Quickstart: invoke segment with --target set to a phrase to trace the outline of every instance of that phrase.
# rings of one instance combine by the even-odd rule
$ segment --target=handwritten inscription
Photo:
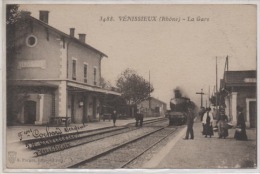
[[[188,16],[184,17],[178,16],[131,16],[125,15],[123,16],[100,16],[99,19],[100,22],[113,22],[117,21],[122,22],[209,22],[210,20],[210,18],[201,16]]]
[[[78,133],[78,130],[82,129],[86,126],[84,125],[79,126],[69,127],[64,128],[64,131],[67,132],[75,131],[75,129]]]
[[[77,132],[85,127],[85,125],[83,125],[79,126],[67,127],[63,128],[63,130],[62,132],[62,128],[57,127],[53,130],[50,130],[49,126],[46,126],[45,130],[40,130],[36,128],[37,129],[29,129],[22,131],[18,132],[18,136],[20,140],[21,141],[22,141],[24,137],[41,138],[51,137],[60,135],[64,132],[67,133],[74,131],[78,131]]]
[[[65,144],[61,144],[53,145],[47,148],[38,149],[38,150],[33,153],[37,156],[48,154],[54,152],[60,151],[65,149],[70,148],[70,143],[63,143]]]
[[[50,131],[48,126],[47,126],[44,132],[39,131],[41,130],[35,129],[30,129],[23,131],[22,131],[18,133],[18,137],[20,138],[20,141],[23,140],[24,135],[25,136],[35,138],[44,138],[54,136],[61,135],[62,133],[61,129],[57,127],[56,127],[54,131]]]
[[[58,143],[65,142],[75,139],[79,138],[79,134],[77,133],[75,134],[65,134],[55,137],[53,137],[49,139],[43,139],[36,141],[34,141],[26,143],[26,147],[29,148],[33,149],[34,148],[48,145]]]
[[[52,130],[47,126],[44,131],[42,129],[41,131],[37,129],[30,129],[22,131],[18,133],[18,137],[20,138],[20,142],[25,137],[23,136],[32,137],[32,139],[25,141],[25,144],[28,149],[32,149],[35,150],[33,154],[37,156],[43,155],[54,152],[60,151],[71,147],[70,143],[69,141],[78,139],[80,137],[78,131],[84,128],[85,126],[86,125],[82,125],[80,126],[66,127],[62,129],[62,128],[57,127],[53,130]]]

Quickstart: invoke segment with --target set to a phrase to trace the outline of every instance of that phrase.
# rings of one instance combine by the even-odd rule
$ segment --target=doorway
[[[86,94],[83,99],[83,123],[87,123],[89,121],[88,118],[88,98]]]
[[[25,101],[24,106],[24,118],[25,124],[34,124],[36,120],[36,102],[34,101]]]
[[[97,103],[95,102],[97,102],[96,97],[93,97],[93,118],[96,119],[96,115],[97,111],[96,113],[97,110],[96,105],[97,107]]]

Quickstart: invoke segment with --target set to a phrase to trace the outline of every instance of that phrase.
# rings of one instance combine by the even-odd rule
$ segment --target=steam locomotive
[[[187,112],[189,105],[190,107],[191,102],[189,98],[183,97],[181,96],[180,91],[176,90],[175,91],[175,98],[172,98],[170,101],[170,106],[171,110],[167,112],[166,116],[169,118],[169,125],[181,125],[186,123],[187,119]]]

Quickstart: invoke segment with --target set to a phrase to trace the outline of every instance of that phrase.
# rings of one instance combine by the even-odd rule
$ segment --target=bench
[[[70,125],[71,121],[71,117],[50,117],[50,123],[53,124],[58,125],[58,126],[63,124],[64,123],[66,127]]]

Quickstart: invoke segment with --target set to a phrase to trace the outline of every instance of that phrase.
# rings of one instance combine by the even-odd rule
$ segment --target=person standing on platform
[[[194,114],[191,107],[188,107],[187,118],[187,128],[186,135],[184,139],[184,140],[188,140],[189,139],[189,135],[190,135],[190,139],[194,139],[193,125],[194,121]]]
[[[217,123],[218,127],[218,132],[219,138],[223,138],[225,139],[228,135],[228,127],[227,122],[228,124],[228,118],[226,114],[225,113],[225,106],[221,105],[223,106],[220,106],[220,110]]]
[[[211,112],[211,108],[207,108],[207,110],[203,117],[203,122],[202,120],[203,126],[203,136],[204,134],[206,139],[207,137],[208,135],[211,139],[211,136],[213,136],[213,129],[212,125],[213,121],[213,116]]]
[[[200,112],[199,110],[199,115],[202,122],[203,118],[203,117],[206,111],[205,107],[201,107]]]
[[[201,107],[201,108],[198,114],[199,114],[201,122],[202,122],[202,134],[204,130],[204,128],[203,117],[205,113],[207,110],[206,111],[205,107]]]
[[[141,106],[140,111],[140,125],[142,128],[144,115],[144,110],[143,106]]]
[[[137,108],[137,113],[136,111],[135,118],[136,122],[135,126],[138,127],[138,125],[140,118],[140,108]]]
[[[112,115],[111,115],[113,122],[114,127],[117,119],[117,114],[116,110],[113,110]]]
[[[141,107],[137,109],[136,118],[135,116],[136,121],[136,125],[135,125],[137,128],[140,120],[140,126],[141,128],[143,124],[144,110],[144,109],[141,105]]]
[[[238,115],[237,120],[237,126],[234,137],[236,140],[240,140],[247,141],[248,139],[246,133],[246,126],[243,111],[242,113],[243,109],[243,108],[239,106],[237,106]]]

